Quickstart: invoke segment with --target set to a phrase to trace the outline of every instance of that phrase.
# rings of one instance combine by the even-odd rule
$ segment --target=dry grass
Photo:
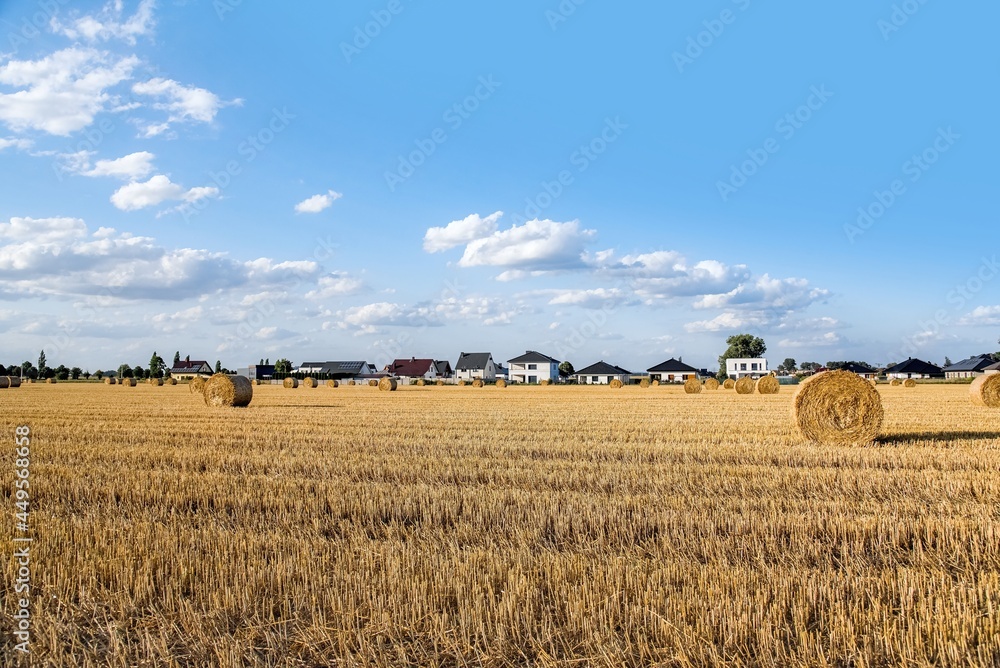
[[[4,393],[0,429],[9,436],[20,423],[32,425],[33,635],[31,666],[368,666],[419,665],[724,666],[988,666],[1000,663],[1000,441],[995,411],[970,404],[967,386],[926,386],[918,393],[885,390],[883,436],[875,448],[807,445],[789,418],[792,395],[708,393],[691,402],[680,387],[609,392],[599,387],[487,388],[480,392],[402,388],[394,394],[347,387],[336,393],[293,393],[261,385],[247,410],[211,410],[180,386],[123,393],[103,385],[64,383]],[[3,467],[2,535],[14,536],[11,463]],[[11,629],[13,608],[6,585],[0,627]],[[3,578],[12,583],[16,561],[3,559]],[[2,634],[0,652],[11,658],[12,636]],[[13,463],[13,438],[6,438],[5,458]]]

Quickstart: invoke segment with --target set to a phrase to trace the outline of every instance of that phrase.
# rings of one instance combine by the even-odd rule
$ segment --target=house
[[[525,354],[508,360],[510,381],[516,383],[538,383],[544,380],[555,382],[559,381],[559,361],[536,351],[528,350]]]
[[[916,379],[941,378],[944,376],[942,369],[937,366],[919,359],[909,358],[907,360],[894,365],[887,368],[885,372],[888,379],[905,379],[912,378]]]
[[[876,379],[878,375],[877,371],[864,365],[851,362],[842,366],[840,370],[848,371],[856,374],[865,379]]]
[[[213,367],[206,361],[185,359],[180,361],[170,369],[170,376],[179,380],[190,379],[196,376],[212,375],[214,371]]]
[[[502,379],[509,382],[509,368],[501,365],[503,364],[498,364],[496,368],[495,374],[497,379]]]
[[[449,361],[445,360],[435,361],[436,372],[439,378],[446,379],[451,378],[454,372],[453,371]]]
[[[971,357],[946,367],[943,370],[946,378],[971,378],[983,375],[985,369],[996,362],[991,355],[984,354]]]
[[[732,358],[726,360],[726,373],[729,378],[738,379],[747,376],[754,378],[759,378],[769,374],[767,362],[766,358]]]
[[[570,377],[576,382],[580,384],[595,384],[606,385],[615,379],[619,380],[625,384],[629,383],[631,373],[623,368],[607,363],[602,360],[583,369],[578,370]]]
[[[462,352],[455,366],[455,377],[459,380],[463,380],[467,381],[479,378],[487,382],[493,382],[496,380],[497,366],[492,357],[491,353],[470,353]]]
[[[1000,373],[1000,361],[985,368],[983,371],[985,375],[990,375]]]
[[[650,380],[662,382],[675,382],[682,383],[691,378],[699,378],[700,374],[699,370],[684,363],[677,359],[672,358],[668,360],[648,369],[649,376]]]
[[[274,365],[258,365],[249,365],[248,368],[239,370],[237,375],[244,375],[252,381],[255,380],[270,380],[274,374]]]
[[[401,379],[405,383],[414,382],[420,379],[433,380],[450,377],[451,373],[450,363],[446,361],[438,361],[428,358],[414,358],[408,359],[396,359],[384,368],[384,372]]]
[[[364,361],[329,361],[325,362],[304,362],[293,372],[306,376],[310,376],[322,379],[342,380],[375,378],[384,375],[378,373],[376,367]]]

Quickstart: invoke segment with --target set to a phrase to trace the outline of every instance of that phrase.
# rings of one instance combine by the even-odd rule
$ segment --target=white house
[[[462,352],[455,367],[455,379],[468,381],[480,378],[486,382],[492,382],[496,381],[497,367],[492,357],[491,353],[468,353]]]
[[[555,382],[559,381],[559,361],[535,351],[528,351],[523,355],[508,360],[510,381],[516,383],[538,383],[544,380]]]
[[[766,358],[731,358],[726,360],[726,373],[729,378],[738,379],[747,376],[758,378],[769,374],[767,362]]]
[[[170,369],[170,376],[179,380],[190,379],[196,376],[209,376],[213,374],[213,368],[207,361],[186,359],[181,361]]]
[[[574,373],[571,377],[579,384],[593,384],[606,385],[615,379],[619,380],[625,384],[629,384],[631,373],[623,368],[600,361],[594,364],[579,370]]]
[[[648,369],[647,371],[651,380],[667,383],[673,382],[682,383],[691,378],[698,379],[700,375],[699,370],[676,359],[672,358],[671,359]]]
[[[944,376],[942,369],[936,365],[917,359],[909,358],[905,361],[894,365],[885,370],[886,377],[891,380],[894,379],[904,380],[909,378],[918,379],[940,378]]]

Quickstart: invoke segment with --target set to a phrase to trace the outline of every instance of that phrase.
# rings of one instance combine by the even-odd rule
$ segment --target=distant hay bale
[[[484,380],[480,378],[475,378],[472,383],[472,386],[476,388],[481,388],[485,386],[485,384]]]
[[[150,377],[149,382],[150,385],[155,387],[159,387],[163,385],[163,380],[159,378],[151,378]]]
[[[744,376],[736,381],[734,387],[737,393],[742,395],[754,393],[756,382],[751,376]]]
[[[11,388],[12,384],[11,381],[11,377],[7,376],[0,376],[0,389],[6,389]]]
[[[326,382],[326,386],[330,388],[338,388],[340,383],[336,380],[329,380]]]
[[[723,384],[723,388],[728,390],[730,389],[734,389],[735,385],[735,381],[731,378],[727,378],[724,382]]]
[[[384,377],[379,381],[377,382],[377,386],[380,391],[397,391],[397,379],[388,377]]]
[[[766,395],[773,394],[777,394],[780,389],[780,384],[775,375],[768,375],[758,380],[756,384],[757,393]]]
[[[356,381],[352,379],[348,383],[349,386],[356,386]]]
[[[904,388],[913,388],[917,386],[917,383],[915,379],[909,378],[910,379],[906,379],[903,383]]]
[[[379,387],[380,380],[370,379],[367,384],[371,387]]]
[[[199,376],[194,376],[189,382],[189,392],[193,393],[198,392],[202,392],[204,388],[206,381],[203,377]]]
[[[615,378],[609,382],[609,387],[612,389],[619,389],[623,387],[624,383],[619,379]]]
[[[47,384],[56,384],[56,382],[57,382],[55,378],[48,378],[46,381]]]
[[[251,402],[253,395],[253,388],[248,378],[243,376],[231,376],[227,374],[216,373],[205,383],[203,395],[206,405],[213,407],[247,407]]]
[[[542,386],[547,386],[552,384],[552,381],[549,379],[543,379],[538,383]]]
[[[283,387],[286,389],[295,389],[298,387],[299,383],[297,379],[292,377],[286,377],[283,381]]]
[[[438,386],[443,386],[445,385],[445,381],[440,379],[436,381],[435,385]]]
[[[697,394],[702,392],[704,387],[698,379],[694,377],[689,377],[684,383],[684,390],[686,394]]]
[[[307,377],[302,380],[303,387],[313,389],[317,387],[318,385],[317,381],[311,377]]]
[[[465,387],[467,384],[468,383],[464,380],[459,380],[457,384],[460,387]]]
[[[830,371],[813,376],[802,383],[794,398],[794,416],[803,436],[813,442],[838,445],[870,444],[878,437],[884,416],[884,412],[880,394],[866,380],[849,371]]]
[[[178,385],[177,384],[177,380],[175,378],[171,377],[172,378],[169,378],[165,381],[167,385],[174,386]]]
[[[650,383],[653,387],[657,387],[660,385],[660,381],[658,380],[654,380]]]
[[[104,379],[104,383],[108,385],[113,385],[117,384],[116,378],[112,377],[107,377]]]
[[[495,382],[496,387],[501,388],[506,388],[507,384],[505,380],[501,378],[502,379],[497,379],[496,384]]]
[[[640,382],[640,387],[643,388],[649,388],[651,384],[649,379],[645,378],[643,378]]]
[[[890,386],[894,387],[898,387],[901,383],[899,379],[892,379],[890,383]]]
[[[709,377],[711,378],[706,379],[704,383],[704,389],[709,390],[718,390],[720,386],[719,380]]]
[[[122,386],[131,387],[135,387],[136,383],[135,379],[131,378],[125,378],[120,381]]]
[[[422,387],[426,385],[426,381],[422,378],[416,382],[416,385]]]
[[[1000,374],[992,374],[977,377],[970,386],[970,396],[971,400],[974,405],[992,408],[1000,408]]]

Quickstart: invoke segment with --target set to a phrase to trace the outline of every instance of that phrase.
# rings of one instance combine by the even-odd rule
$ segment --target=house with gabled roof
[[[588,384],[607,385],[613,380],[618,379],[625,384],[629,384],[631,373],[623,368],[602,361],[576,371],[570,378],[580,384]]]
[[[438,361],[428,358],[414,358],[408,359],[397,359],[385,366],[384,371],[389,374],[398,378],[407,384],[421,379],[426,380],[436,380],[450,377],[451,373],[450,363],[446,361]]]
[[[207,361],[201,360],[191,360],[187,357],[185,360],[181,360],[170,369],[170,376],[179,380],[190,379],[196,376],[210,376],[214,373],[214,369]]]
[[[910,378],[918,379],[941,378],[945,377],[941,367],[922,360],[912,358],[908,358],[907,360],[894,365],[887,368],[885,372],[888,379],[898,379],[902,380]]]
[[[556,383],[559,379],[559,367],[560,361],[538,352],[530,350],[523,355],[508,360],[509,380],[514,383],[539,383],[544,380]]]
[[[996,362],[991,355],[983,354],[971,357],[948,366],[943,369],[946,378],[973,378],[984,374],[986,368],[992,365]]]
[[[496,379],[497,367],[490,352],[482,353],[470,353],[462,352],[455,366],[455,376],[457,380],[462,380],[469,381],[479,378],[487,382],[494,382]]]
[[[293,371],[297,374],[310,376],[325,380],[329,379],[334,380],[363,379],[380,375],[374,366],[364,361],[328,361],[326,362],[303,362]]]
[[[650,379],[664,383],[671,382],[683,383],[690,378],[698,379],[700,375],[698,369],[684,363],[680,360],[672,358],[668,360],[652,367],[647,370]]]
[[[877,370],[871,368],[861,364],[851,362],[840,367],[840,370],[848,371],[856,374],[865,379],[876,379],[878,375]]]
[[[990,375],[1000,373],[1000,362],[997,362],[987,367],[983,370],[985,375]]]

